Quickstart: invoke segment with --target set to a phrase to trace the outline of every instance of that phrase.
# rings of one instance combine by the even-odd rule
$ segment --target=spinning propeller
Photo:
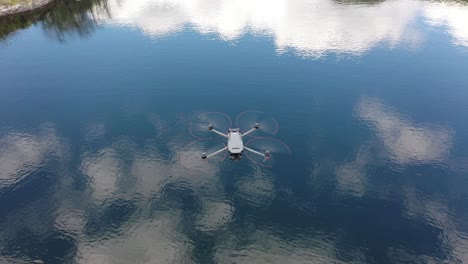
[[[244,147],[247,151],[245,152],[248,159],[249,159],[254,163],[261,166],[270,167],[274,164],[277,159],[283,155],[290,154],[291,152],[290,148],[283,142],[281,140],[270,137],[256,137],[251,139],[246,143]]]
[[[225,144],[213,139],[208,138],[206,139],[197,139],[189,143],[183,148],[179,154],[179,159],[182,165],[193,170],[201,170],[205,169],[210,166],[209,163],[216,162],[222,162],[226,158],[227,154],[227,149]],[[201,156],[205,156],[205,158],[200,158]]]
[[[261,111],[251,110],[245,111],[240,113],[236,118],[236,126],[244,133],[256,125],[258,127],[257,131],[248,135],[253,137],[257,136],[274,135],[278,132],[278,124],[276,120],[271,116]]]
[[[189,126],[189,131],[193,137],[198,138],[211,138],[214,134],[210,131],[214,128],[219,131],[223,132],[227,132],[228,129],[232,127],[232,122],[230,118],[227,114],[219,112],[207,112],[199,115],[194,118],[191,122]]]
[[[245,153],[247,157],[256,164],[268,167],[272,166],[276,159],[282,155],[292,153],[286,144],[279,140],[271,137],[257,137],[263,134],[272,135],[276,134],[278,130],[278,124],[274,118],[260,111],[251,110],[240,113],[236,119],[236,127],[232,128],[232,122],[228,115],[220,112],[209,112],[198,115],[192,121],[189,126],[190,133],[197,139],[186,146],[181,153],[181,160],[184,165],[191,168],[202,168],[207,164],[206,160],[218,162],[224,160],[228,153],[233,161],[242,159],[242,153]],[[217,144],[212,138],[214,137],[227,139],[227,144]],[[243,139],[251,136],[258,136],[252,138],[245,143]]]

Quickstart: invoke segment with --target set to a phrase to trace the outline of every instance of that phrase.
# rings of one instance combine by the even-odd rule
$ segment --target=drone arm
[[[244,149],[250,152],[260,156],[265,157],[265,154],[258,151],[252,149],[245,146],[244,145]]]
[[[249,130],[241,135],[242,137],[247,135],[251,133],[259,128],[259,124],[257,123],[255,123],[253,127]]]
[[[222,133],[222,132],[219,131],[215,129],[213,129],[209,130],[219,135],[227,138],[227,135]]]
[[[249,130],[241,135],[243,137],[255,131],[256,129],[257,128],[253,128]]]
[[[227,150],[227,147],[225,147],[208,155],[204,156],[203,155],[203,159],[209,158],[218,154],[222,152]]]

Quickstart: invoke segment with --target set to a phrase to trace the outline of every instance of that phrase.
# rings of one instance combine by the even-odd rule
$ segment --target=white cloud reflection
[[[134,161],[132,167],[132,174],[136,179],[137,182],[136,187],[136,191],[141,194],[145,197],[151,197],[152,194],[159,193],[166,183],[166,181],[170,175],[170,171],[171,169],[170,165],[165,164],[162,160],[154,157],[148,157],[146,158],[139,158]]]
[[[442,3],[428,3],[424,11],[424,15],[427,23],[433,26],[442,26],[447,28],[448,32],[454,39],[454,44],[464,46],[468,46],[468,6],[460,3],[455,2],[451,3],[444,2]]]
[[[81,157],[80,169],[90,180],[89,186],[91,199],[84,203],[99,203],[99,207],[90,211],[84,206],[84,213],[77,208],[63,206],[57,214],[55,226],[80,238],[77,247],[78,252],[74,262],[82,263],[191,263],[192,242],[183,232],[184,210],[178,207],[177,202],[166,209],[163,203],[168,202],[164,196],[165,189],[190,193],[198,199],[201,209],[191,221],[198,231],[207,232],[221,230],[231,222],[234,208],[224,199],[217,173],[222,162],[205,162],[202,170],[193,169],[192,164],[200,165],[201,158],[199,149],[186,148],[185,144],[176,141],[181,140],[175,133],[173,139],[162,142],[149,139],[141,148],[130,138],[121,138],[108,142],[107,147],[94,151],[85,152]],[[132,214],[132,220],[122,223],[118,231],[111,231],[112,235],[103,235],[97,238],[85,232],[87,227],[90,215],[101,215],[106,207],[119,199],[135,202],[140,210]],[[162,119],[151,114],[148,119],[157,126],[166,122]],[[166,154],[159,148],[170,146],[172,153]],[[99,222],[107,219],[98,218]]]
[[[402,165],[430,164],[443,165],[450,165],[451,161],[450,152],[453,144],[453,137],[454,131],[448,128],[415,122],[409,118],[404,116],[395,109],[374,98],[367,97],[363,97],[356,103],[355,112],[358,118],[372,129],[373,134],[370,140],[360,146],[355,153],[352,160],[342,163],[333,170],[336,176],[337,185],[342,193],[358,197],[364,196],[368,189],[374,190],[378,189],[377,195],[384,197],[389,195],[383,186],[368,186],[368,175],[367,170],[369,166],[377,164],[383,161],[389,161],[393,164]]]
[[[417,262],[428,263],[457,262],[464,263],[468,261],[467,255],[468,235],[464,228],[465,216],[460,213],[457,203],[463,203],[463,199],[451,186],[448,194],[429,192],[414,185],[413,181],[375,186],[368,180],[367,167],[380,163],[382,158],[387,159],[392,163],[403,165],[424,164],[450,164],[452,158],[450,152],[453,142],[453,131],[447,128],[426,124],[417,123],[402,115],[395,109],[376,99],[366,97],[358,101],[356,108],[356,114],[364,122],[373,128],[378,140],[382,142],[385,148],[376,147],[372,140],[359,147],[353,160],[337,167],[335,171],[340,192],[360,197],[368,190],[372,191],[375,196],[382,200],[384,192],[396,192],[403,202],[402,217],[408,221],[418,223],[424,228],[437,232],[437,247],[447,249],[448,254],[437,255],[432,252],[417,252],[402,245],[394,246],[389,246],[386,250],[387,257],[394,262]],[[453,178],[446,181],[459,181]],[[392,198],[385,197],[384,199],[392,200]]]
[[[402,192],[404,196],[405,217],[416,220],[429,225],[440,230],[440,244],[450,248],[452,257],[450,262],[457,263],[468,263],[468,234],[465,230],[464,223],[464,217],[459,215],[456,218],[455,210],[449,204],[447,197],[431,195],[427,195],[413,187],[405,187]],[[395,259],[402,263],[405,259],[418,259],[422,262],[429,263],[439,263],[444,262],[444,259],[439,259],[435,256],[429,255],[417,255],[412,252],[402,251],[398,254],[394,254]],[[451,200],[455,200],[458,198],[452,197]]]
[[[226,194],[220,174],[222,163],[210,163],[200,172],[189,171],[193,162],[200,161],[199,151],[187,151],[181,146],[176,147],[179,138],[176,134],[172,142],[147,140],[142,146],[129,139],[111,139],[99,150],[86,152],[82,155],[79,169],[91,180],[88,187],[91,198],[81,190],[75,190],[70,176],[81,177],[67,173],[61,174],[60,189],[52,197],[46,196],[41,208],[35,202],[12,217],[1,227],[3,243],[17,235],[16,231],[25,226],[36,234],[44,234],[57,229],[76,238],[77,255],[73,260],[77,263],[193,263],[194,242],[186,229],[196,228],[198,232],[218,232],[222,238],[213,249],[213,258],[220,263],[340,263],[340,240],[330,232],[322,233],[316,230],[314,235],[293,232],[291,236],[281,228],[257,225],[241,219],[248,230],[235,230],[236,225],[230,225],[234,220],[235,204],[226,200]],[[445,161],[451,144],[450,130],[417,123],[406,118],[390,107],[373,98],[362,98],[356,108],[356,113],[365,122],[374,128],[381,140],[398,163]],[[53,128],[45,127],[40,129],[41,133],[11,133],[0,138],[0,171],[1,179],[8,179],[30,165],[36,166],[52,153],[63,157],[64,147]],[[404,189],[404,216],[423,222],[427,220],[443,230],[445,236],[440,240],[451,246],[457,258],[464,261],[466,257],[467,235],[459,231],[447,204],[443,199],[424,198],[410,189]],[[252,173],[238,178],[234,184],[237,200],[256,208],[267,208],[277,196],[274,179],[266,170],[255,167]],[[374,157],[367,144],[358,149],[354,159],[335,170],[341,189],[362,196],[367,187],[365,169]],[[108,221],[105,216],[109,204],[126,194],[129,204],[136,205],[137,209],[130,218],[119,225]],[[201,210],[193,212],[161,197],[166,188],[178,189],[194,197]],[[347,261],[366,262],[365,249],[346,249]],[[405,253],[410,261],[419,257],[403,250],[390,248],[387,253],[392,260],[403,260]],[[160,148],[169,146],[173,153],[164,156]],[[103,232],[92,232],[95,220],[100,224],[96,228]],[[398,143],[415,140],[417,145]],[[93,207],[95,201],[104,202],[108,199],[108,203],[102,203]],[[180,156],[187,155],[188,165]],[[9,261],[8,257],[0,257],[0,261]],[[96,126],[90,125],[88,129],[95,131]],[[22,162],[11,163],[14,159]],[[158,124],[166,122],[158,119]],[[239,245],[240,240],[247,242]]]
[[[239,179],[236,184],[236,195],[241,198],[245,202],[252,206],[257,207],[265,207],[271,204],[276,195],[275,186],[271,174],[267,173],[260,168],[256,168],[256,171],[251,175]]]
[[[81,168],[82,172],[90,178],[91,182],[93,198],[100,202],[104,201],[106,198],[110,198],[117,191],[118,181],[121,176],[121,166],[115,150],[111,148],[106,148],[101,150],[96,154],[84,153]]]
[[[122,232],[120,235],[98,240],[84,238],[84,241],[78,245],[78,254],[75,260],[78,263],[93,263],[100,264],[123,263],[191,263],[189,256],[189,251],[192,247],[185,235],[179,230],[178,226],[181,220],[180,212],[174,209],[169,213],[161,213],[154,219],[135,223],[130,227]]]
[[[203,202],[203,208],[196,221],[197,229],[204,231],[212,231],[221,229],[222,227],[231,222],[233,213],[233,209],[231,205],[225,202],[213,201],[209,200]]]
[[[28,175],[28,172],[37,169],[38,166],[47,159],[54,156],[63,156],[65,149],[65,145],[57,134],[52,125],[48,124],[44,124],[39,129],[27,132],[20,132],[14,131],[5,135],[0,138],[0,187],[11,185],[21,180]]]
[[[248,33],[273,37],[278,52],[293,50],[304,56],[317,57],[330,52],[341,54],[360,54],[378,45],[387,45],[391,47],[402,44],[411,46],[418,45],[422,40],[422,32],[411,23],[423,13],[430,25],[448,24],[449,32],[459,45],[468,45],[468,33],[465,26],[467,22],[468,9],[455,4],[445,3],[424,3],[404,0],[386,1],[372,5],[354,4],[344,4],[329,0],[322,1],[318,0],[242,0],[238,1],[220,0],[136,0],[128,1],[114,0],[109,3],[112,18],[101,12],[100,16],[104,22],[139,28],[145,35],[159,37],[181,31],[185,28],[190,27],[203,34],[217,34],[222,40],[233,41]]]
[[[361,197],[365,194],[366,188],[366,167],[371,161],[371,157],[368,146],[359,149],[354,160],[350,162],[344,164],[338,167],[335,172],[336,174],[338,186],[341,190],[343,192],[352,194],[356,196]]]
[[[362,53],[379,43],[386,43],[391,46],[395,45],[403,41],[414,43],[419,42],[419,36],[407,28],[415,16],[418,4],[412,1],[397,1],[387,2],[374,6],[366,6],[342,5],[333,1],[307,1],[301,0],[293,1],[279,0],[271,1],[263,0],[221,1],[204,0],[180,1],[176,0],[136,0],[138,1],[111,2],[112,10],[112,18],[106,22],[139,27],[147,35],[158,37],[177,32],[189,25],[201,33],[211,33],[218,34],[223,40],[236,40],[248,32],[270,36],[274,38],[278,51],[293,49],[306,56],[319,56],[327,52],[346,53]]]
[[[422,124],[417,124],[402,116],[391,108],[386,106],[379,101],[367,98],[363,98],[358,102],[356,110],[357,114],[361,120],[374,127],[378,137],[382,140],[389,153],[392,160],[400,164],[422,163],[441,162],[446,161],[449,155],[452,144],[452,132],[445,128]]]

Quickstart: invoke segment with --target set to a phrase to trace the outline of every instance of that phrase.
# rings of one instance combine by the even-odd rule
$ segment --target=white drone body
[[[242,153],[244,147],[242,137],[242,135],[239,129],[229,129],[228,138],[228,142],[227,147],[228,145],[228,150],[231,155],[240,154]]]
[[[208,155],[205,153],[202,154],[202,158],[205,159],[211,157],[220,153],[227,149],[230,155],[230,159],[234,160],[238,160],[242,159],[242,151],[246,150],[255,154],[268,158],[270,157],[270,154],[267,150],[264,154],[245,146],[243,142],[243,137],[251,133],[259,128],[259,124],[255,122],[255,125],[251,129],[244,133],[241,132],[239,128],[229,128],[227,135],[215,129],[212,124],[208,125],[208,130],[213,132],[223,137],[227,138],[227,147],[225,147]]]

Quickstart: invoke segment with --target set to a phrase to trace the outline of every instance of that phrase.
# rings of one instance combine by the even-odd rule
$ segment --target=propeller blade
[[[249,130],[253,128],[255,124],[260,125],[258,129],[247,136],[271,135],[276,135],[278,128],[278,124],[276,120],[271,116],[261,111],[251,110],[245,111],[240,113],[236,118],[236,126],[244,133]]]
[[[213,137],[213,132],[209,130],[210,125],[215,129],[225,134],[232,125],[232,122],[230,118],[227,114],[220,112],[207,112],[196,116],[197,117],[193,118],[189,126],[189,131],[192,136],[199,139],[204,138],[209,138]]]
[[[226,158],[227,154],[227,150],[221,152],[206,159],[202,159],[203,154],[209,155],[227,146],[217,140],[209,139],[197,139],[187,144],[180,152],[178,157],[181,164],[185,167],[191,171],[193,170],[195,171],[204,170],[209,168],[213,166],[218,166],[214,163],[220,163]]]
[[[280,140],[270,137],[256,137],[249,140],[246,144],[247,147],[252,149],[263,154],[263,156],[247,151],[245,151],[246,157],[259,166],[270,167],[275,163],[276,163],[279,158],[286,155],[291,154],[291,150],[285,143]]]

